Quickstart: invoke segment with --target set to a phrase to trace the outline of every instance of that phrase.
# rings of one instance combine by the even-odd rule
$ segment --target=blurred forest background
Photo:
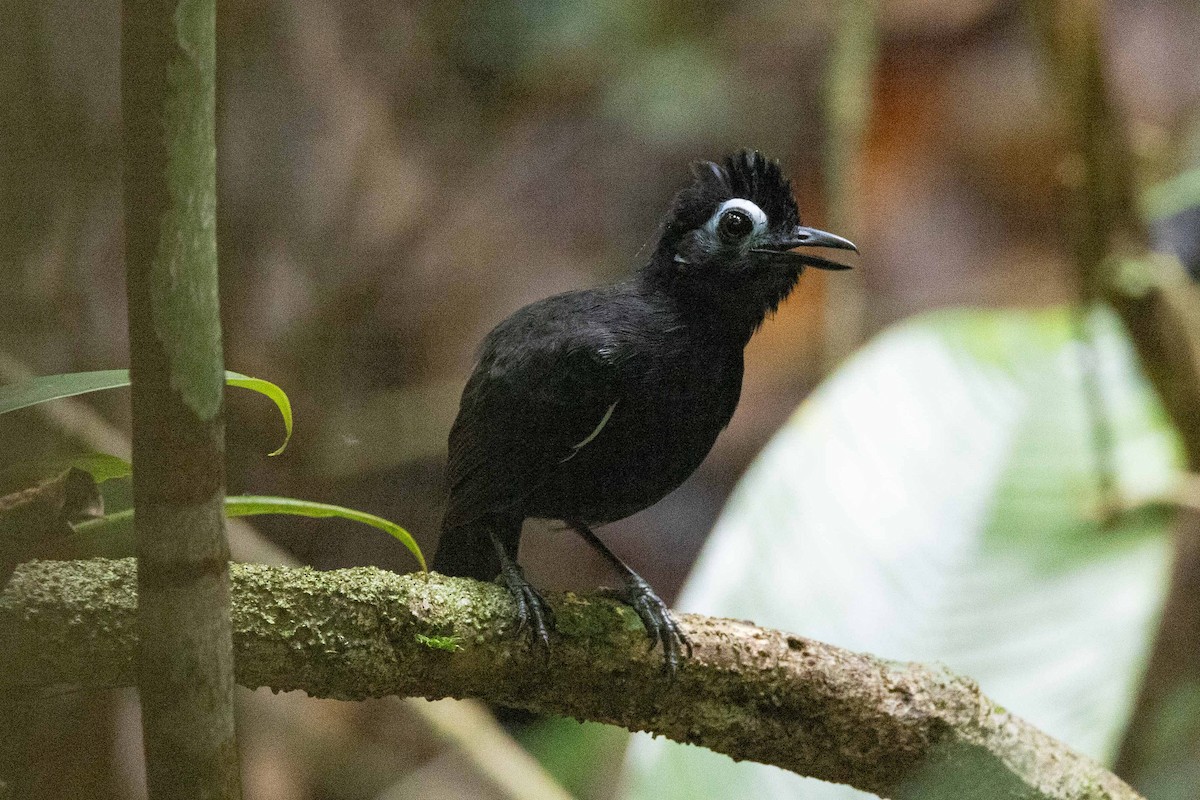
[[[286,455],[268,460],[281,435],[276,411],[254,395],[228,395],[229,492],[302,497],[370,511],[403,524],[431,554],[441,511],[445,439],[478,341],[518,306],[553,293],[620,279],[635,266],[691,162],[750,145],[778,159],[792,177],[804,222],[853,238],[862,253],[855,276],[812,274],[749,346],[742,405],[699,473],[657,506],[605,529],[605,540],[668,598],[675,596],[733,486],[751,461],[851,344],[919,312],[948,307],[1044,307],[1073,301],[1079,294],[1063,239],[1063,130],[1023,7],[1012,0],[891,0],[882,3],[859,52],[869,70],[862,137],[830,141],[830,64],[847,15],[838,1],[734,3],[667,0],[364,2],[252,0],[218,3],[218,179],[220,266],[227,367],[281,384],[294,402],[298,430]],[[13,0],[0,9],[0,378],[125,367],[127,355],[120,186],[119,3]],[[427,733],[383,703],[346,704],[243,692],[242,746],[248,798],[491,797],[495,791]],[[1112,0],[1105,27],[1110,83],[1145,187],[1200,165],[1200,13],[1194,0]],[[140,795],[140,736],[131,692],[49,698],[30,754],[40,797],[126,798]],[[322,568],[371,564],[406,572],[414,567],[410,554],[378,532],[335,521],[261,518],[254,526],[303,562]],[[581,737],[561,727],[515,716],[509,723],[580,797],[612,797],[625,739],[618,731]],[[535,585],[588,590],[611,579],[599,558],[573,538],[527,528],[523,560]],[[77,447],[59,424],[31,410],[0,421],[0,448],[15,462]],[[113,425],[128,429],[128,397],[119,391],[87,400]]]

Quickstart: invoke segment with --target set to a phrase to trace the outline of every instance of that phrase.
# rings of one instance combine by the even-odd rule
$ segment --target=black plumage
[[[622,573],[625,599],[639,612],[653,643],[662,642],[668,667],[673,670],[689,646],[660,597],[597,539],[591,527],[618,520],[652,505],[683,482],[702,461],[736,409],[742,381],[744,347],[763,320],[790,293],[805,265],[838,270],[844,266],[792,250],[809,245],[853,249],[853,245],[837,236],[801,226],[790,185],[777,164],[752,151],[742,151],[719,165],[704,161],[693,168],[694,181],[677,194],[650,259],[630,279],[609,287],[561,294],[526,306],[498,325],[483,342],[479,361],[467,384],[449,440],[449,500],[434,566],[441,573],[489,580],[500,574],[517,601],[519,617],[547,647],[552,620],[549,607],[523,576],[516,560],[522,522],[528,518],[563,519]]]

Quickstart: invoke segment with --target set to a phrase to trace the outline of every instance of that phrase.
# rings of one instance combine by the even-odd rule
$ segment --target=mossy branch
[[[1129,799],[1139,797],[1115,776],[990,702],[972,681],[917,664],[891,662],[743,622],[685,614],[681,619],[697,650],[673,681],[663,672],[661,653],[648,650],[640,622],[630,609],[611,600],[567,595],[553,598],[559,630],[548,658],[515,633],[511,600],[501,587],[435,575],[397,575],[369,567],[320,573],[311,569],[233,565],[233,616],[237,679],[243,686],[305,691],[314,696],[347,699],[388,696],[475,697],[499,704],[614,724],[704,746],[739,759],[754,760],[894,798]],[[0,598],[0,690],[133,685],[137,588],[133,560],[76,562],[31,562],[18,569]],[[458,647],[430,647],[430,638]]]

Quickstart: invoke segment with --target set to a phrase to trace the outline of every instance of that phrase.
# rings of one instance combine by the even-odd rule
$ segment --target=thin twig
[[[1085,300],[1072,309],[1073,336],[1077,345],[1077,359],[1080,369],[1081,389],[1089,428],[1091,448],[1096,476],[1097,497],[1100,498],[1099,515],[1103,524],[1111,524],[1119,512],[1121,503],[1117,493],[1116,470],[1112,424],[1105,401],[1102,382],[1099,374],[1098,349],[1089,329],[1089,323],[1096,304]]]
[[[878,0],[838,0],[833,6],[832,24],[833,40],[829,63],[825,72],[824,99],[828,127],[824,166],[829,228],[853,239],[857,237],[859,229],[856,198],[860,190],[861,153],[872,106],[872,87],[878,47]],[[826,299],[824,311],[823,372],[829,373],[861,343],[865,332],[865,282],[861,273],[856,270],[838,276],[838,280],[825,282]]]
[[[1200,319],[1200,290],[1188,281],[1177,263],[1147,257],[1148,235],[1136,202],[1133,157],[1107,91],[1100,33],[1100,0],[1028,0],[1027,9],[1043,48],[1071,146],[1063,170],[1072,193],[1069,239],[1085,301],[1102,301],[1113,307],[1129,332],[1140,361],[1181,437],[1188,469],[1200,472]]]

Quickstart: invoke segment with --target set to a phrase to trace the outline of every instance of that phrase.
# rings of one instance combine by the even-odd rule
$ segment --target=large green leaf
[[[1114,498],[1101,496],[1093,423],[1083,388],[1081,344],[1072,339],[1071,311],[952,312],[921,317],[881,336],[853,359],[807,401],[748,472],[723,514],[678,604],[681,609],[741,618],[896,659],[939,662],[976,679],[995,701],[1101,761],[1111,759],[1127,719],[1164,593],[1169,555],[1166,506],[1143,503],[1170,491],[1179,459],[1178,447],[1164,414],[1139,374],[1123,332],[1107,313],[1090,318],[1099,394],[1113,445],[1109,455],[1120,496],[1129,509],[1106,526],[1100,513]],[[641,735],[631,747],[631,798],[851,798],[865,794]]]
[[[0,415],[9,412],[47,401],[103,390],[127,387],[130,383],[129,370],[105,370],[100,371],[73,373],[36,377],[16,384],[0,385]],[[285,438],[280,447],[268,455],[274,456],[282,453],[291,437],[293,424],[290,402],[285,392],[279,387],[268,381],[226,370],[226,382],[230,385],[259,392],[273,401],[281,413],[285,426]]]

